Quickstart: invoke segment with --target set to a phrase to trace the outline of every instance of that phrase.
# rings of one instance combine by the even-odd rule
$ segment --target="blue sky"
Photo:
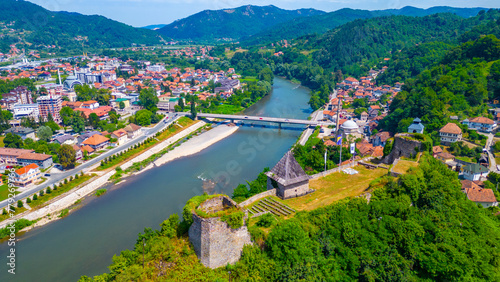
[[[144,0],[27,0],[53,11],[64,11],[77,12],[89,15],[98,14],[136,27],[154,24],[167,24],[190,15],[207,9],[214,10],[237,7],[249,4],[262,6],[271,4],[284,9],[313,8],[329,12],[344,8],[349,8],[371,10],[377,10],[413,6],[421,8],[426,8],[434,6],[475,7],[500,8],[500,0],[421,0],[417,1],[413,0],[316,0],[310,1],[288,0],[270,1],[258,0]]]

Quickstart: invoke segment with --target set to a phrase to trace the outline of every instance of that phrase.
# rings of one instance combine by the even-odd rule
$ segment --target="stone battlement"
[[[201,263],[207,267],[216,268],[237,262],[239,260],[244,245],[248,244],[252,244],[251,237],[245,224],[239,228],[235,229],[231,228],[227,223],[222,221],[219,217],[211,217],[205,218],[198,215],[194,210],[192,214],[193,222],[189,230],[189,238]],[[234,207],[240,208],[238,204],[226,196],[219,196],[205,201],[196,208],[210,214],[225,210]]]

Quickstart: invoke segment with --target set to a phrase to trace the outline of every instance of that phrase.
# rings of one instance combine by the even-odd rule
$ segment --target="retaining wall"
[[[244,207],[249,205],[263,198],[270,196],[276,196],[276,189],[271,189],[264,192],[262,192],[251,197],[244,201],[239,204],[240,207]]]

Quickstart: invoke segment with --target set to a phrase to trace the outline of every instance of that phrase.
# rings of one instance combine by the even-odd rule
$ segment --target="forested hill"
[[[357,19],[365,19],[383,16],[398,15],[412,16],[421,17],[438,13],[451,13],[459,16],[465,18],[476,16],[480,10],[487,10],[484,8],[458,8],[442,6],[423,9],[408,6],[400,9],[394,9],[370,11],[366,10],[356,10],[347,8],[320,15],[303,18],[296,18],[290,21],[276,25],[256,34],[248,36],[242,39],[242,43],[249,45],[277,41],[283,39],[290,39],[299,37],[308,34],[322,34],[341,25]]]
[[[155,44],[159,43],[159,39],[158,34],[153,31],[136,28],[106,18],[101,16],[87,16],[76,13],[62,12],[53,12],[27,1],[3,0],[0,3],[0,21],[9,28],[14,30],[15,36],[5,36],[1,41],[18,42],[23,42],[35,45],[30,48],[46,45],[54,45],[68,49],[82,49],[82,43],[88,47],[96,48],[109,47],[129,46],[133,43],[140,44]]]
[[[322,35],[304,40],[300,48],[319,50],[313,54],[314,61],[325,69],[341,70],[353,74],[361,74],[360,72],[366,71],[380,60],[380,58],[388,57],[402,49],[414,46],[421,43],[437,41],[448,42],[457,40],[462,34],[480,24],[499,17],[498,9],[490,12],[483,12],[478,16],[466,19],[452,14],[436,14],[424,17],[395,16],[374,18],[365,20],[357,20],[343,25]]]
[[[163,35],[170,38],[179,39],[190,39],[200,41],[211,41],[220,39],[233,40],[237,40],[241,37],[257,33],[271,26],[291,20],[300,17],[306,17],[324,14],[325,12],[313,9],[286,10],[273,6],[256,6],[248,5],[232,9],[212,10],[206,10],[180,20],[178,20],[158,30]]]

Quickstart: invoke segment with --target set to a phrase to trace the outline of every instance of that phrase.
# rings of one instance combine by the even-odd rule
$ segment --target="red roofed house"
[[[39,167],[35,164],[30,164],[17,170],[9,174],[9,183],[12,183],[17,186],[24,187],[31,184],[36,182],[40,179],[41,175]]]
[[[120,129],[113,132],[112,131],[111,138],[112,138],[118,139],[117,140],[118,145],[121,145],[127,142],[128,140],[128,136],[127,131],[123,130],[125,129]]]
[[[92,154],[95,150],[91,147],[89,145],[85,145],[81,147],[81,148],[83,152],[87,152],[88,155]]]
[[[468,199],[476,203],[481,205],[486,208],[493,206],[498,206],[498,202],[492,190],[493,189],[484,189],[472,181],[468,180],[462,180],[462,191],[466,194]]]
[[[107,146],[109,145],[109,138],[107,138],[98,134],[96,134],[86,139],[82,144],[83,146],[87,145],[91,147],[91,148],[95,150],[99,150],[103,149]]]
[[[475,129],[479,131],[490,132],[492,131],[495,125],[494,121],[488,118],[482,117],[477,117],[470,119],[466,119],[462,122],[463,124],[468,126],[469,129]]]
[[[79,160],[83,158],[83,153],[79,146],[78,146],[74,144],[73,146],[72,144],[73,149],[74,149],[76,154],[75,157],[76,160]]]
[[[123,128],[127,133],[129,139],[132,139],[137,137],[141,135],[142,135],[142,128],[139,126],[135,124],[132,123]]]
[[[455,143],[453,142],[461,141],[462,139],[462,131],[460,127],[454,123],[448,123],[442,128],[439,131],[441,139],[441,143],[446,144]]]

